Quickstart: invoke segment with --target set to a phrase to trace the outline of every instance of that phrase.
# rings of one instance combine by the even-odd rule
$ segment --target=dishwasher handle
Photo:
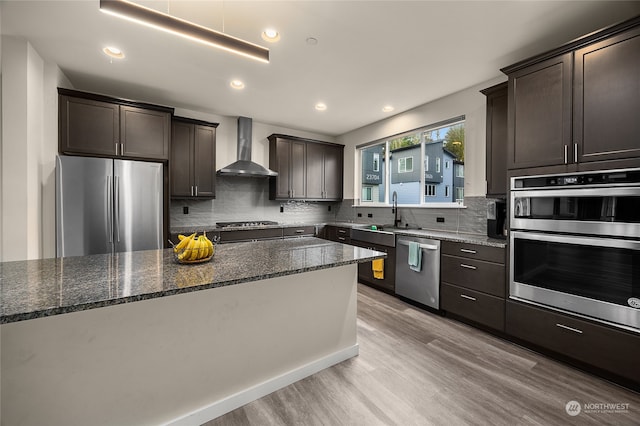
[[[432,250],[437,250],[440,248],[436,245],[426,244],[419,244],[419,246],[421,249]],[[398,244],[401,245],[405,246],[409,246],[409,242],[405,241],[398,241]]]

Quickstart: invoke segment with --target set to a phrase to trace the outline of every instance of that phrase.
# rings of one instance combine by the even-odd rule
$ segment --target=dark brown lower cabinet
[[[266,228],[264,229],[232,230],[220,231],[220,243],[251,241],[269,239],[279,239],[283,238],[283,228]]]
[[[457,318],[470,321],[476,325],[499,331],[504,331],[505,317],[506,273],[505,266],[505,249],[500,247],[492,247],[466,243],[443,241],[441,247],[441,284],[440,303],[441,309]]]
[[[326,225],[324,228],[324,237],[329,240],[343,243],[347,244],[351,244],[351,239],[350,234],[351,230],[347,227],[342,227],[330,225]]]
[[[368,242],[352,241],[352,244],[361,247],[363,247],[382,252],[386,252],[387,256],[383,261],[384,265],[384,279],[375,278],[373,274],[373,262],[358,263],[358,281],[362,283],[391,294],[395,294],[395,279],[396,251],[395,247],[391,247],[373,244]]]
[[[316,227],[312,225],[308,226],[288,227],[283,228],[283,237],[286,238],[298,237],[309,236],[315,236],[316,232]]]
[[[509,300],[506,305],[506,331],[509,335],[543,349],[614,375],[623,384],[637,390],[640,389],[640,336],[569,315]]]
[[[498,330],[504,330],[505,322],[505,317],[504,313],[505,305],[505,299],[451,284],[442,283],[440,292],[441,302],[441,309],[454,314],[468,319],[476,323]]]

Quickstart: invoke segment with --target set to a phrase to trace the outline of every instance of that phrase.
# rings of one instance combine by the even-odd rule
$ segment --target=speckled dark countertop
[[[181,265],[175,261],[172,249],[141,251],[124,253],[0,263],[0,324],[8,323],[160,297],[187,292],[224,286],[352,264],[386,256],[384,253],[310,237],[218,245],[213,260],[203,264]]]
[[[432,238],[447,241],[467,243],[502,248],[506,247],[507,241],[504,239],[491,238],[485,235],[477,234],[461,233],[446,231],[423,229],[384,228],[385,230],[398,235],[407,235],[426,238]],[[266,225],[247,227],[234,227],[224,228],[225,230],[279,228],[286,228],[300,226],[321,226],[328,225],[352,228],[360,228],[367,227],[368,224],[348,222],[329,222],[325,223],[294,223],[288,224]],[[171,227],[171,233],[179,233],[188,234],[193,232],[214,231],[224,229],[214,226],[201,228],[187,227]]]

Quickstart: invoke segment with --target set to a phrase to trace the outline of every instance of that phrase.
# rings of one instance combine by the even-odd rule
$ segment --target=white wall
[[[486,196],[485,166],[486,114],[486,97],[478,91],[506,80],[506,76],[494,79],[460,91],[448,96],[420,106],[408,111],[366,126],[338,137],[336,142],[346,144],[345,153],[345,180],[344,195],[345,199],[356,198],[357,191],[354,170],[358,170],[358,163],[355,153],[355,147],[360,144],[374,141],[463,115],[466,117],[465,126],[465,196]]]
[[[237,160],[237,117],[233,116],[223,116],[201,112],[176,107],[174,115],[211,122],[219,123],[216,136],[216,169],[219,169]],[[336,142],[334,137],[321,134],[302,131],[292,129],[253,121],[252,134],[252,160],[257,163],[267,167],[269,166],[269,149],[267,137],[273,133],[277,133],[331,142]]]
[[[5,35],[2,39],[2,154],[2,242],[2,261],[30,259],[55,256],[55,155],[57,151],[57,86],[70,87],[71,85],[57,66],[45,62],[26,40]]]

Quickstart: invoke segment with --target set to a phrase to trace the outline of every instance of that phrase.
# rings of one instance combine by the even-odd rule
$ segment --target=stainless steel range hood
[[[255,177],[264,177],[277,176],[278,173],[266,168],[261,165],[251,161],[252,133],[252,119],[245,117],[238,117],[237,144],[237,161],[217,171],[217,175],[224,176]]]

